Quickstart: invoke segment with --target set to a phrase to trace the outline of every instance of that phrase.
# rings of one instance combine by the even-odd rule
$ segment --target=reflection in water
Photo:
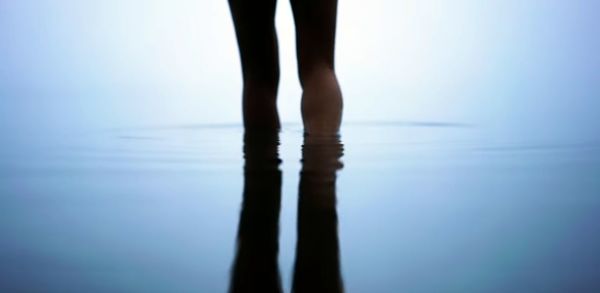
[[[230,292],[282,292],[277,260],[278,250],[278,236],[282,175],[279,166],[281,161],[278,154],[279,138],[278,133],[250,133],[246,132],[244,138],[244,179],[243,200],[237,238],[237,251],[232,272]]]
[[[281,178],[280,161],[278,153],[279,139],[278,134],[246,133],[244,137],[244,156],[245,160],[243,201],[237,238],[237,251],[233,266],[230,288],[230,292],[282,292],[281,281],[277,262],[279,217],[281,197]],[[336,181],[336,171],[341,168],[340,159],[342,155],[343,147],[338,137],[318,137],[306,136],[302,153],[302,169],[300,173],[298,212],[298,238],[292,290],[296,292],[343,292],[340,266],[335,187]]]
[[[296,259],[294,271],[293,292],[343,292],[343,286],[341,278],[336,204],[336,171],[342,167],[340,160],[343,151],[343,147],[338,137],[317,137],[305,136],[302,152],[302,168],[300,175],[298,209],[298,239],[296,251]]]

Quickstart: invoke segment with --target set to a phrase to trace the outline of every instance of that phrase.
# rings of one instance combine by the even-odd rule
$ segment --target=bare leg
[[[300,81],[303,89],[302,102],[302,113],[304,122],[305,132],[312,134],[334,134],[338,132],[341,122],[343,102],[341,92],[334,69],[334,49],[337,11],[337,0],[291,0],[296,27],[296,39]]]
[[[276,100],[279,78],[279,67],[277,38],[274,23],[276,0],[228,0],[235,27],[241,60],[244,86],[243,91],[243,113],[244,125],[246,129],[279,129],[280,124],[276,106]]]

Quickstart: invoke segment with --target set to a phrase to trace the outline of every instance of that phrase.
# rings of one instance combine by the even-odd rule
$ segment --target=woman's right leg
[[[296,42],[300,81],[303,89],[302,102],[302,114],[304,122],[305,132],[311,134],[337,134],[341,123],[343,102],[341,92],[334,69],[334,54],[337,8],[337,0],[291,0],[296,28]]]
[[[233,17],[241,60],[243,77],[243,118],[245,128],[249,130],[265,130],[279,129],[280,124],[276,106],[276,100],[279,78],[278,44],[274,22],[276,4],[276,0],[229,0],[230,9]]]

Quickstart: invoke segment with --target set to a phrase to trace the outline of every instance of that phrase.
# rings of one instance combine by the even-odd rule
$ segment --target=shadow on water
[[[279,138],[278,133],[246,133],[244,137],[244,179],[243,200],[237,237],[237,250],[232,269],[230,292],[282,292],[281,280],[277,261],[278,251],[278,236],[281,193],[282,172],[279,167],[281,161],[278,154]],[[340,161],[343,151],[343,145],[338,137],[318,137],[306,136],[302,150],[302,168],[300,174],[298,202],[297,245],[292,288],[292,292],[343,292],[343,284],[341,276],[336,203],[336,172],[343,167]]]

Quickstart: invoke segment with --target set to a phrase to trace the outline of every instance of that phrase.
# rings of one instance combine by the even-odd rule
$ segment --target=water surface
[[[247,137],[238,125],[188,125],[91,131],[57,137],[38,144],[3,149],[0,156],[0,292],[226,292],[260,285],[275,291],[314,290],[307,285],[350,292],[597,292],[600,288],[600,179],[600,142],[592,140],[577,141],[488,136],[483,126],[460,123],[419,122],[347,123],[339,140],[305,140],[300,125],[286,125],[278,137]]]

